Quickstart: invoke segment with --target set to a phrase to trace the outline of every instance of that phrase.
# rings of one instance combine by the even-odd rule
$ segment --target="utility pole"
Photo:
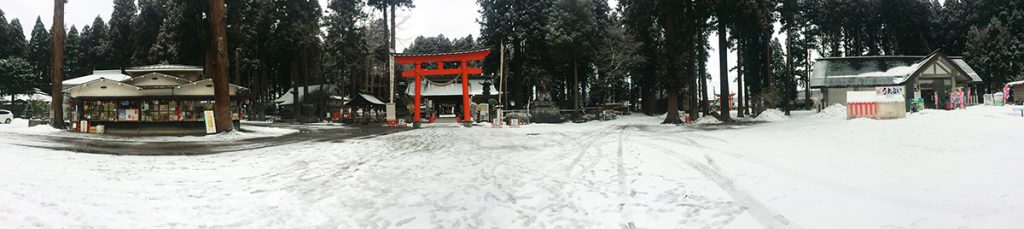
[[[386,117],[388,125],[397,126],[397,110],[395,100],[395,75],[394,71],[395,67],[395,62],[394,55],[396,52],[395,17],[396,19],[396,8],[393,4],[391,7],[390,23],[391,23],[389,44],[388,63],[388,76],[390,84],[389,89],[389,102],[386,106]],[[418,124],[420,120],[413,120],[413,122]],[[387,17],[387,13],[385,11],[385,17]],[[419,109],[418,107],[414,109]]]
[[[57,129],[65,129],[63,114],[63,96],[62,87],[63,75],[64,53],[64,39],[65,35],[64,28],[64,5],[67,0],[54,0],[54,19],[52,28],[53,34],[52,42],[53,48],[52,63],[53,65],[51,71],[52,76],[51,83],[51,126]],[[12,98],[12,105],[14,101]]]
[[[497,105],[497,120],[498,124],[503,123],[503,112],[504,104],[502,99],[505,92],[504,69],[504,62],[505,58],[504,55],[505,49],[504,42],[502,39],[501,44],[500,50],[499,69],[499,93],[498,97],[499,97],[498,101],[499,105]]]
[[[224,0],[209,0],[210,10],[211,30],[213,37],[212,42],[215,42],[213,46],[214,50],[208,50],[208,52],[214,52],[215,56],[214,61],[213,77],[215,100],[214,111],[216,128],[218,132],[229,132],[233,130],[233,125],[232,114],[230,110],[230,95],[228,77],[228,58],[226,33],[225,10]]]

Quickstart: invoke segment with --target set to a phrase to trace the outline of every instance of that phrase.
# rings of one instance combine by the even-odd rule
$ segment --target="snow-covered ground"
[[[899,120],[844,120],[845,112],[833,107],[822,113],[796,112],[791,117],[762,117],[756,123],[705,128],[722,124],[704,119],[700,127],[660,125],[657,117],[626,116],[614,121],[556,125],[540,124],[504,129],[442,125],[371,138],[336,142],[312,141],[241,152],[185,157],[149,157],[93,155],[22,147],[8,137],[12,131],[0,131],[0,225],[17,227],[207,227],[472,228],[852,228],[1024,228],[1024,119],[1009,107],[976,107],[963,111],[928,111]]]

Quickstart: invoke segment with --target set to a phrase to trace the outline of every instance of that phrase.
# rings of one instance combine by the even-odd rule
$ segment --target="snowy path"
[[[264,148],[201,156],[177,157],[150,157],[94,155],[22,146],[22,140],[4,134],[0,140],[0,225],[36,227],[247,227],[431,228],[737,228],[1016,227],[1024,226],[1024,198],[1019,191],[1024,185],[1024,154],[1015,151],[1024,138],[1011,134],[1023,128],[1024,122],[987,109],[960,113],[932,112],[897,121],[844,120],[801,113],[790,120],[711,131],[694,128],[657,125],[657,117],[628,116],[615,121],[556,125],[532,125],[516,129],[464,128],[440,126],[370,138],[342,141],[298,140]]]

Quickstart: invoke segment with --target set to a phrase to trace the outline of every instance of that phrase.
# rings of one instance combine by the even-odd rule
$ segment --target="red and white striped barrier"
[[[852,102],[848,104],[848,119],[863,118],[876,118],[878,113],[878,102]]]

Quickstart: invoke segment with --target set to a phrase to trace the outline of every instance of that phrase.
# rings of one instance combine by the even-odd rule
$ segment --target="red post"
[[[464,113],[463,117],[465,123],[471,123],[470,106],[469,90],[468,77],[465,70],[467,62],[466,60],[460,60],[460,64],[459,68],[461,72],[462,85],[463,93],[463,101],[464,105],[463,107]]]
[[[421,123],[421,109],[420,111],[421,103],[421,77],[419,73],[420,64],[415,64],[416,71],[415,80],[415,90],[414,107],[415,105],[414,112],[414,126],[419,127]]]

